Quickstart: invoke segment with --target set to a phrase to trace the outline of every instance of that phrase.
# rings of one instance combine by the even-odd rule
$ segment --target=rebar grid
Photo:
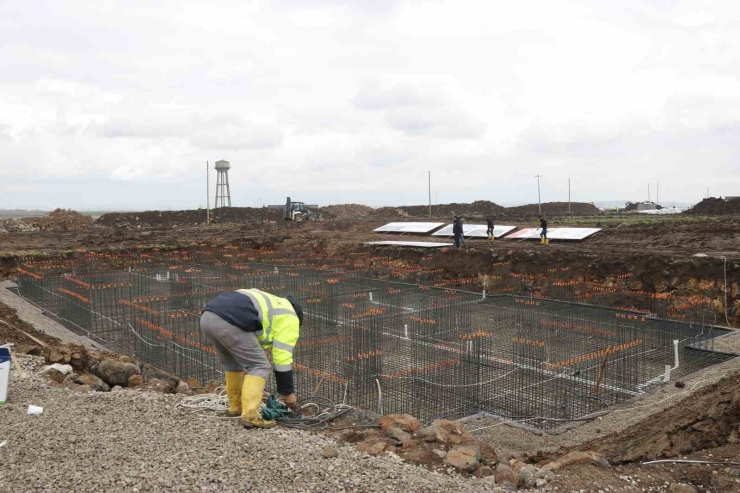
[[[669,364],[675,378],[732,356],[711,352],[713,338],[725,332],[709,324],[690,324],[662,319],[643,313],[508,294],[489,295],[439,287],[359,277],[348,269],[329,269],[326,258],[300,262],[300,266],[267,262],[280,259],[278,255],[226,250],[216,259],[212,252],[180,256],[172,265],[137,267],[143,259],[131,257],[132,265],[123,265],[120,258],[46,268],[43,276],[22,268],[17,290],[77,333],[91,337],[109,349],[144,361],[182,378],[223,379],[218,360],[198,328],[202,306],[219,293],[239,288],[258,288],[282,296],[293,294],[304,307],[304,323],[295,356],[296,386],[302,394],[318,393],[331,399],[384,412],[413,414],[426,422],[438,417],[462,417],[482,410],[526,421],[531,426],[546,428],[560,420],[577,419],[628,399],[660,379]]]

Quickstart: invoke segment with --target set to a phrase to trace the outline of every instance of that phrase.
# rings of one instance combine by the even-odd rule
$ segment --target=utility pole
[[[648,192],[648,202],[650,202],[650,186],[648,182],[647,186]]]
[[[432,211],[431,192],[431,171],[429,171],[428,174],[428,183],[429,203],[429,216],[431,219],[432,215]]]
[[[541,207],[540,188],[540,181],[539,179],[543,176],[538,174],[534,176],[537,178],[538,193],[538,208],[540,216],[542,214]]]
[[[209,163],[207,160],[206,164],[207,184],[207,224],[210,224],[210,182],[209,167]]]
[[[659,207],[659,181],[657,182],[656,191],[656,209],[658,205]]]
[[[568,212],[570,215],[571,211],[571,181],[569,177],[568,179]]]

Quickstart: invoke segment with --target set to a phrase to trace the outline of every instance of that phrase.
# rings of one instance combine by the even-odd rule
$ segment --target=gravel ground
[[[103,347],[93,342],[89,339],[75,334],[54,320],[43,314],[42,310],[13,292],[9,291],[7,287],[15,287],[15,283],[7,280],[5,281],[0,281],[0,302],[1,302],[16,310],[19,318],[32,325],[38,330],[66,342],[78,344],[86,347],[89,349],[104,349]]]
[[[35,373],[29,379],[11,381],[9,402],[0,408],[0,442],[7,440],[7,445],[0,448],[0,491],[92,492],[109,491],[145,492],[273,491],[278,492],[329,491],[405,492],[410,491],[444,492],[497,491],[494,485],[456,476],[447,476],[402,463],[395,456],[369,457],[358,453],[353,446],[338,447],[338,458],[323,458],[322,448],[333,441],[325,436],[281,428],[270,430],[243,430],[234,420],[203,418],[174,406],[177,396],[129,391],[103,393],[75,394],[70,390],[51,387]],[[44,407],[43,415],[35,416],[25,414],[29,403]],[[23,356],[23,366],[40,366],[39,358]]]

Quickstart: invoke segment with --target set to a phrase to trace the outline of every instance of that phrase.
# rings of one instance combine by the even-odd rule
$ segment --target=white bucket
[[[7,398],[7,394],[9,375],[11,361],[10,350],[5,347],[0,347],[0,405],[4,404]]]

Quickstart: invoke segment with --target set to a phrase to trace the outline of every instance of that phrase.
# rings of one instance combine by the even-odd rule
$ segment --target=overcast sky
[[[738,1],[603,0],[425,1],[364,0],[251,2],[247,1],[73,1],[0,0],[0,207],[171,209],[205,207],[205,162],[228,159],[234,206],[283,203],[286,195],[311,203],[419,204],[427,201],[427,171],[432,171],[432,198],[440,203],[486,199],[503,204],[537,202],[536,174],[541,174],[542,201],[567,200],[567,178],[572,177],[572,200],[646,199],[648,183],[660,183],[660,202],[696,202],[706,195],[740,195],[740,5]]]

